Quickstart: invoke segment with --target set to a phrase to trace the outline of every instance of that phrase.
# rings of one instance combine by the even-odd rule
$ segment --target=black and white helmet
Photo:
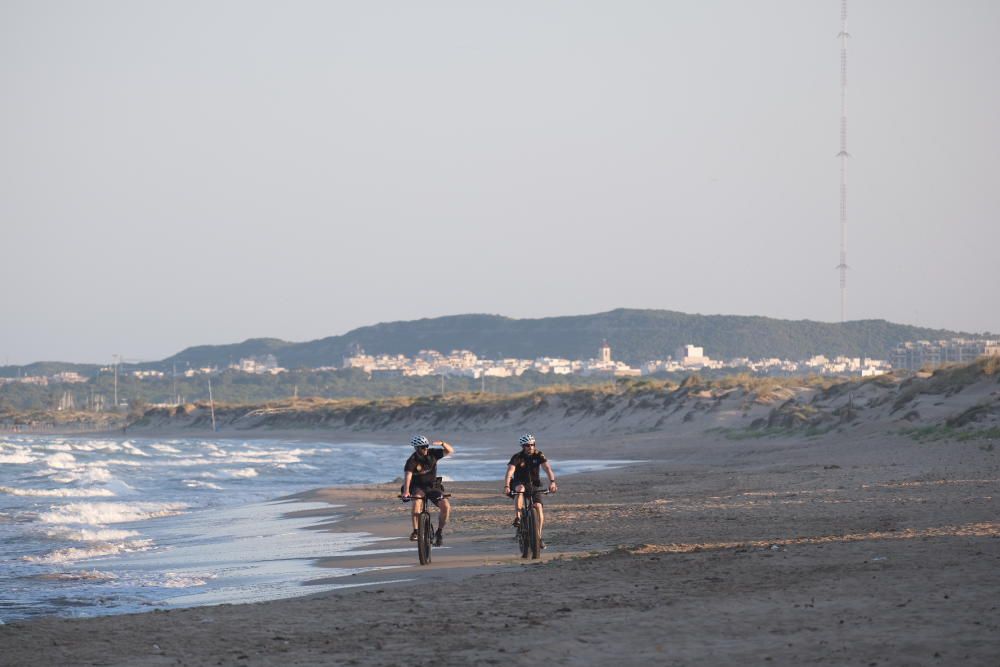
[[[414,448],[429,447],[430,443],[426,437],[422,435],[416,435],[410,440],[411,444]]]
[[[535,436],[529,433],[526,433],[519,437],[519,444],[522,446],[530,444],[533,445],[535,444]]]

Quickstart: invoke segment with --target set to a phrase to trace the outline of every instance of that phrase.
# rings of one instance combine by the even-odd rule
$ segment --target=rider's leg
[[[522,485],[517,485],[513,490],[515,493],[514,497],[515,513],[515,519],[519,519],[521,510],[523,505],[523,492],[526,488]]]
[[[439,513],[438,532],[442,531],[448,520],[450,513],[450,505],[448,499],[443,498],[439,501],[438,506],[440,511]]]
[[[538,511],[539,529],[539,533],[541,533],[544,527],[544,510],[542,502],[536,502],[536,506]]]
[[[418,528],[418,524],[419,516],[423,509],[423,500],[424,496],[422,491],[413,492],[413,505],[411,518],[413,530],[416,531]]]

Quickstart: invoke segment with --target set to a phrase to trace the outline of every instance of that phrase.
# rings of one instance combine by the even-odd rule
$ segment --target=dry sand
[[[453,483],[455,518],[431,566],[419,567],[410,542],[407,509],[395,501],[396,485],[318,491],[303,497],[347,504],[354,511],[328,530],[362,530],[397,539],[379,545],[409,549],[396,555],[327,559],[320,566],[380,565],[401,567],[348,579],[359,587],[269,603],[208,607],[81,620],[43,619],[0,626],[0,663],[7,665],[530,665],[730,665],[759,664],[908,665],[1000,665],[1000,524],[998,518],[1000,454],[986,441],[920,443],[873,428],[809,439],[728,440],[698,435],[647,434],[584,442],[549,436],[541,447],[553,460],[592,457],[644,459],[644,463],[623,469],[560,478],[561,491],[547,503],[546,550],[540,563],[515,557],[509,506],[496,483]],[[483,436],[438,433],[461,445]]]

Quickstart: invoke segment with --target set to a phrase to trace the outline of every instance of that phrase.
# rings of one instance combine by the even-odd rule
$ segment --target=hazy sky
[[[531,1],[102,2],[0,1],[0,361],[110,361],[112,353],[153,361],[195,344],[235,342],[260,335],[307,341],[381,321],[475,312],[531,317],[587,313],[627,307],[839,321],[839,122],[840,4],[839,0]],[[856,0],[850,4],[848,319],[876,318],[943,328],[1000,332],[1000,1]]]

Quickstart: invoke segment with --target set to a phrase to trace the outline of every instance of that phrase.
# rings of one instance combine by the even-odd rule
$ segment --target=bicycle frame
[[[511,492],[510,496],[515,498],[518,494],[523,496],[521,509],[519,513],[520,520],[517,535],[518,545],[522,558],[526,558],[530,555],[532,559],[538,559],[540,556],[542,536],[542,525],[539,507],[534,498],[535,494],[547,495],[550,491],[542,491],[517,491]]]
[[[434,532],[429,507],[431,500],[425,497],[411,496],[406,498],[402,498],[403,502],[418,501],[422,502],[422,507],[418,515],[417,531],[418,533],[417,542],[418,560],[421,565],[431,564],[431,551],[434,539]],[[450,498],[451,494],[442,494],[441,499]]]

